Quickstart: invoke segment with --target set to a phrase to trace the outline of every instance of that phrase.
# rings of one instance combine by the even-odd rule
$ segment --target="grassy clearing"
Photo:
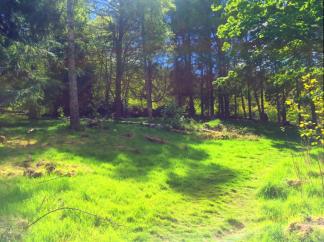
[[[231,139],[204,139],[191,135],[183,135],[162,130],[143,127],[136,125],[119,124],[108,122],[100,129],[87,128],[78,134],[68,131],[64,121],[49,121],[29,122],[23,118],[3,116],[0,118],[1,134],[7,137],[6,143],[0,145],[0,240],[49,241],[233,241],[321,241],[323,237],[323,224],[321,220],[324,205],[319,172],[315,162],[320,151],[311,152],[312,159],[305,163],[294,130],[287,130],[286,134],[282,134],[279,128],[271,124],[265,126],[256,123],[228,122],[222,124],[231,130],[236,129],[259,136],[257,140]],[[26,230],[28,224],[51,210],[62,207],[79,209],[85,212],[73,210],[61,210],[47,216]],[[29,168],[41,173],[41,177],[33,178],[26,176],[26,159]],[[168,142],[165,144],[156,144],[144,139],[146,135],[158,137]],[[46,164],[53,164],[56,170],[48,173]],[[30,134],[26,134],[29,128],[37,128]]]

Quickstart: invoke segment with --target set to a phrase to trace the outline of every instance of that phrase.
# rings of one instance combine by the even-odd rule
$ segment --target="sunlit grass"
[[[223,140],[204,140],[192,135],[183,135],[162,130],[145,128],[137,125],[116,124],[108,121],[101,129],[86,129],[79,133],[69,132],[64,121],[42,121],[31,123],[23,119],[11,120],[7,117],[1,119],[2,128],[0,132],[7,137],[7,143],[0,146],[0,224],[0,240],[49,241],[176,241],[183,240],[188,241],[241,240],[254,241],[283,241],[288,238],[293,241],[298,238],[286,231],[290,223],[301,221],[308,216],[317,217],[323,214],[323,203],[320,180],[315,166],[308,166],[301,169],[308,173],[313,171],[314,176],[300,188],[290,187],[286,181],[290,179],[297,179],[292,160],[292,155],[300,153],[293,131],[286,136],[281,134],[279,127],[248,124],[248,129],[261,137],[257,141],[237,139]],[[19,173],[12,172],[28,157],[32,157],[34,167],[39,161],[52,162],[62,173],[45,174],[38,178],[28,178]],[[77,211],[63,210],[50,214],[26,230],[26,226],[47,212],[60,207],[75,208],[97,215],[97,217]],[[145,139],[145,135],[156,136],[168,142],[164,145],[152,143]],[[22,145],[16,140],[33,140],[37,142]],[[1,228],[8,225],[13,225],[9,233]],[[313,234],[314,241],[321,236],[317,230]],[[73,171],[73,175],[69,176],[63,174],[64,170]],[[31,135],[25,132],[30,128],[37,128]],[[237,127],[240,123],[225,123]]]

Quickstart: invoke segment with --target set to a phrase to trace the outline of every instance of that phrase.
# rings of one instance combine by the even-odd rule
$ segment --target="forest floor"
[[[120,124],[106,121],[100,128],[88,128],[78,133],[67,130],[67,122],[60,120],[46,120],[31,122],[22,117],[3,115],[0,119],[0,135],[5,136],[5,140],[0,146],[0,241],[212,241],[323,241],[324,218],[323,214],[324,202],[320,174],[317,161],[323,153],[317,149],[306,155],[298,143],[298,136],[294,128],[287,128],[284,134],[277,125],[271,124],[263,125],[251,122],[225,122],[224,125],[241,134],[234,137],[202,137],[194,134],[188,135],[132,124]]]

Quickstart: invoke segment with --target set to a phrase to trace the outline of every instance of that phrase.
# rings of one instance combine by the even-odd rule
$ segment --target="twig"
[[[36,211],[40,211],[44,204],[46,199],[47,199],[47,196],[45,196],[42,201],[40,205],[36,210]]]
[[[62,176],[58,176],[47,180],[42,181],[37,183],[37,185],[47,183],[52,181],[55,180],[62,178],[66,178]]]
[[[110,219],[101,217],[95,214],[76,208],[66,207],[62,207],[60,208],[59,208],[52,210],[41,216],[26,226],[26,230],[28,229],[35,224],[44,218],[53,213],[64,210],[68,210],[77,211],[81,213],[86,214],[90,216],[92,216],[99,219],[104,220],[114,225],[119,226],[123,226],[114,222]]]

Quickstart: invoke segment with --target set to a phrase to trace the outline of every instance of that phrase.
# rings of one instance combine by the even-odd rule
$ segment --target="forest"
[[[319,0],[266,0],[262,1],[248,0],[0,0],[0,241],[270,241],[324,241],[324,163],[323,2]]]

